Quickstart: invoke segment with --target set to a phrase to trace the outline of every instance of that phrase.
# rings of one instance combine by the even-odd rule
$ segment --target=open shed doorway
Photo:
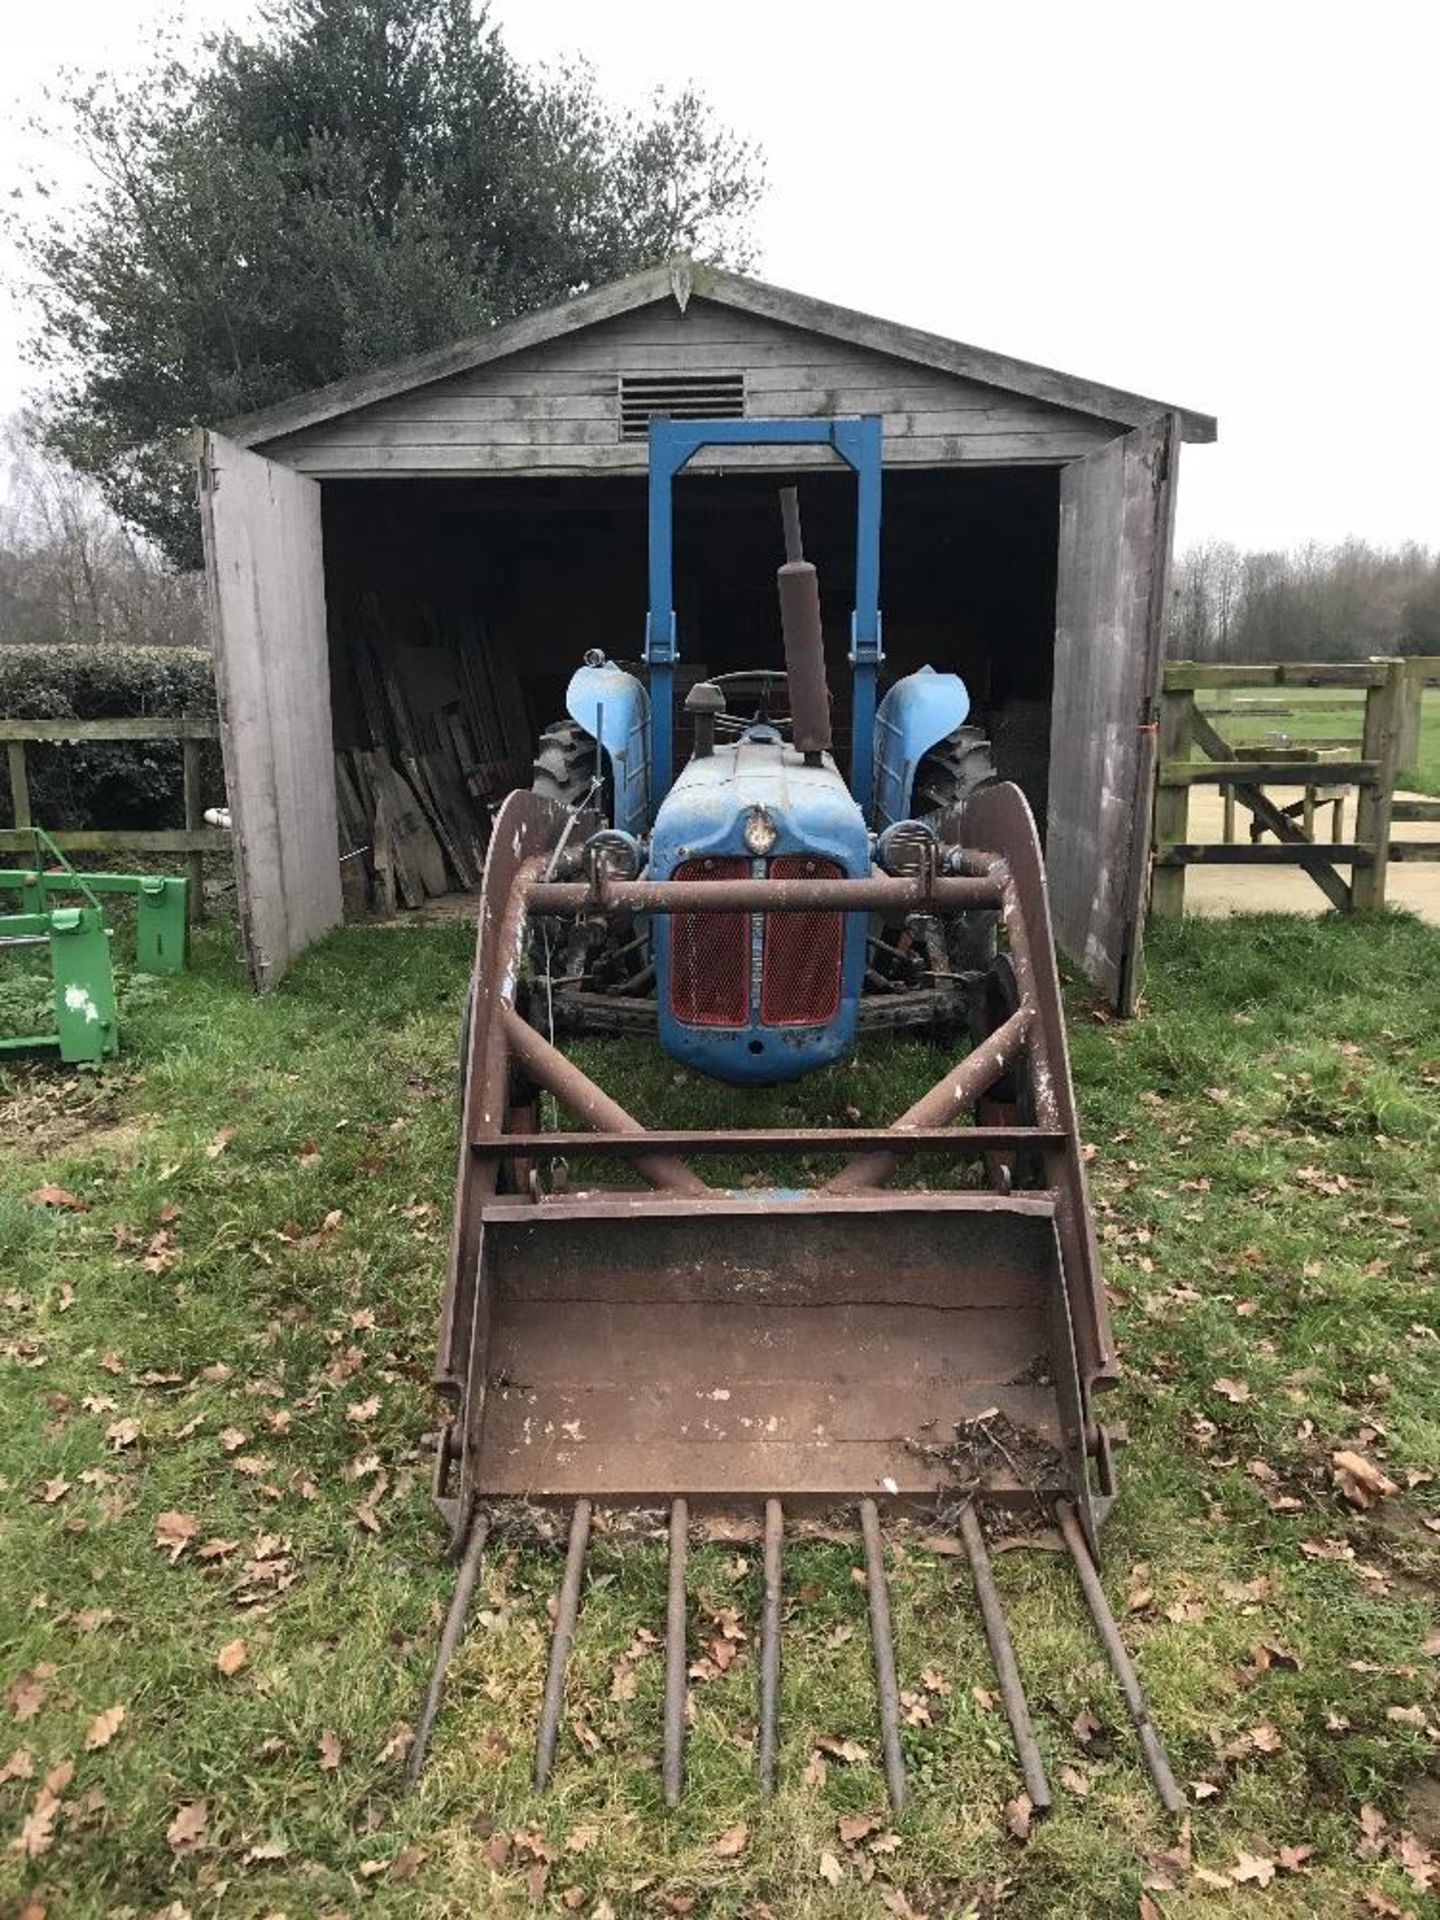
[[[371,746],[365,699],[366,662],[377,636],[399,664],[413,701],[442,700],[470,672],[479,708],[493,707],[495,725],[479,744],[478,799],[527,781],[530,746],[542,727],[563,714],[566,682],[588,647],[624,663],[639,662],[646,609],[646,485],[640,476],[595,476],[582,479],[488,478],[324,482],[321,487],[335,747],[341,751]],[[1059,471],[1038,467],[886,471],[880,595],[888,682],[923,664],[960,672],[971,692],[975,721],[991,734],[1000,771],[1023,786],[1044,832],[1054,667]],[[849,473],[808,468],[794,475],[745,471],[684,474],[675,491],[675,595],[681,664],[677,698],[697,677],[783,662],[774,572],[784,555],[777,492],[791,478],[798,485],[806,551],[819,567],[837,752],[848,759],[849,631],[854,571],[855,485]]]

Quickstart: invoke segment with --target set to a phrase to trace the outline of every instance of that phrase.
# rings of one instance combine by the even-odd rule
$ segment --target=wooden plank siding
[[[764,319],[695,300],[684,314],[672,307],[648,307],[347,413],[266,444],[267,455],[314,477],[413,476],[491,472],[544,475],[645,472],[646,443],[621,440],[619,392],[624,373],[744,374],[747,415],[780,417],[878,412],[884,417],[887,465],[1058,464],[1081,457],[1117,436],[1118,424]],[[773,450],[733,450],[723,458],[726,468],[776,465]],[[799,452],[785,456],[787,466],[830,457]]]

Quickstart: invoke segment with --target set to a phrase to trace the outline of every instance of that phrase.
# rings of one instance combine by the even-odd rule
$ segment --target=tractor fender
[[[600,743],[609,761],[614,797],[614,816],[610,824],[632,834],[643,834],[649,823],[649,699],[645,688],[636,677],[608,661],[580,666],[567,686],[566,705],[570,717]]]
[[[971,707],[967,688],[958,674],[936,671],[928,665],[898,681],[886,694],[876,714],[874,738],[874,787],[871,810],[871,826],[877,832],[909,816],[916,774],[925,754],[963,723]]]

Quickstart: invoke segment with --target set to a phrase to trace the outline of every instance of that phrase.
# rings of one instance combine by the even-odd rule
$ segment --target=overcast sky
[[[999,4],[735,0],[712,8],[661,0],[499,0],[494,10],[514,51],[530,60],[587,55],[610,93],[634,98],[658,83],[697,80],[724,119],[767,149],[771,188],[760,222],[762,275],[783,285],[1220,416],[1220,445],[1185,449],[1180,496],[1180,539],[1222,536],[1250,546],[1342,537],[1440,542],[1437,213],[1440,134],[1440,7],[1432,0],[1309,0],[1098,0]],[[154,0],[11,0],[0,21],[0,82],[17,101],[34,96],[59,64],[131,60]],[[25,389],[23,304],[0,320],[0,410],[15,406]],[[188,19],[244,21],[246,0],[188,0]],[[25,146],[13,113],[0,130],[0,176],[14,173]]]

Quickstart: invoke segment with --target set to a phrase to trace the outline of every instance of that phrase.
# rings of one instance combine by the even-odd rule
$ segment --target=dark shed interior
[[[379,633],[414,687],[433,680],[440,699],[456,654],[484,652],[489,674],[509,677],[515,695],[506,753],[523,763],[538,729],[563,713],[566,681],[588,647],[627,663],[640,658],[646,607],[646,484],[642,476],[590,476],[575,480],[505,477],[323,482],[323,519],[335,740],[339,748],[371,745],[357,668],[355,635]],[[1001,771],[1023,784],[1043,825],[1049,748],[1058,529],[1058,467],[891,470],[885,480],[881,583],[887,682],[925,663],[960,672],[971,691],[976,718],[992,734]],[[675,587],[683,690],[695,678],[752,666],[779,666],[782,660],[774,572],[783,556],[777,494],[785,475],[737,471],[682,475],[675,496]],[[849,473],[811,469],[797,475],[806,550],[819,567],[838,749],[847,743],[849,622],[853,589],[855,490]]]

